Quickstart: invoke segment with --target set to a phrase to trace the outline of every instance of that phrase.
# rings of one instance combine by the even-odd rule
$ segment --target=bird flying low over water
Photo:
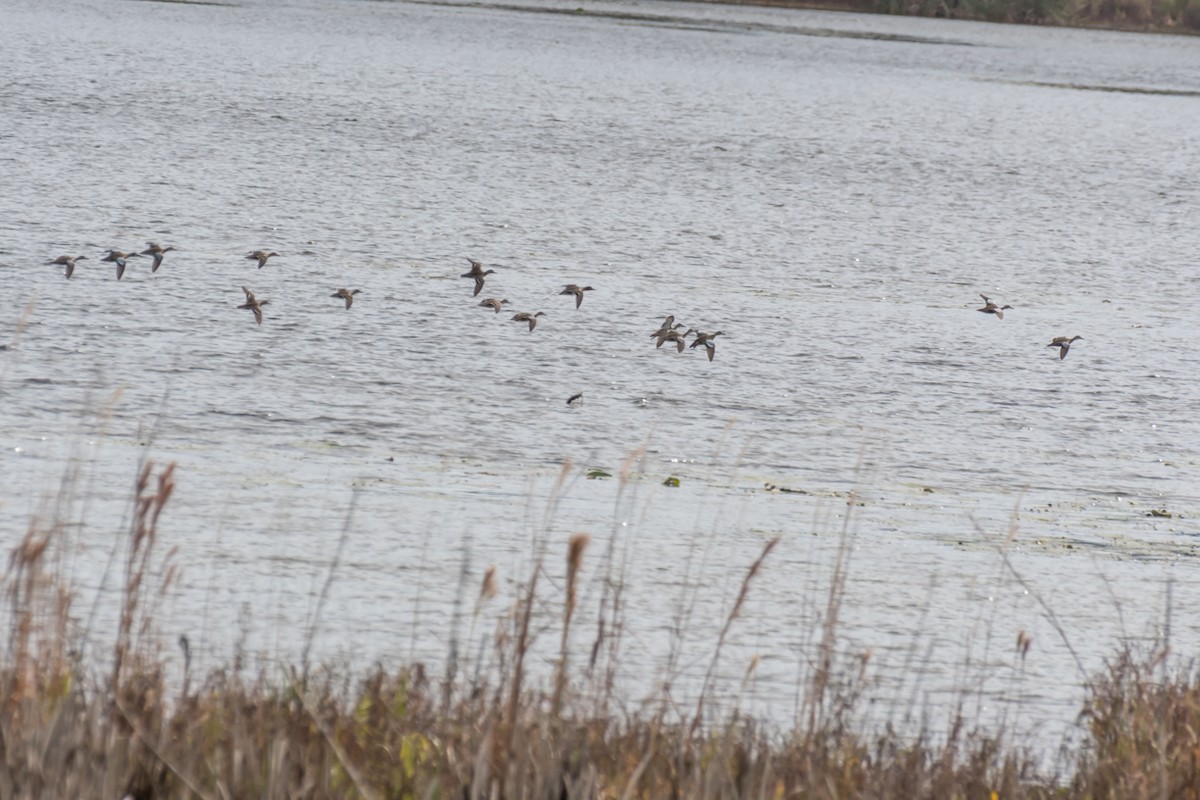
[[[658,330],[650,334],[651,339],[667,331],[676,328],[682,327],[682,323],[678,324],[674,324],[674,315],[668,315],[660,326]]]
[[[356,289],[352,291],[345,288],[340,288],[329,296],[334,297],[345,299],[345,309],[349,310],[353,303],[353,297],[363,291],[359,289]]]
[[[483,270],[483,263],[467,257],[467,259],[471,265],[471,270],[461,275],[462,278],[473,278],[475,282],[475,288],[472,296],[477,296],[483,288],[485,275],[494,274],[495,270],[491,269]]]
[[[280,255],[278,253],[271,251],[257,250],[250,253],[244,257],[248,260],[257,260],[259,269],[263,268],[267,262],[269,258]]]
[[[239,309],[248,309],[252,310],[257,324],[261,326],[263,319],[262,307],[268,304],[269,300],[257,300],[253,292],[244,286],[242,288],[246,298],[246,303],[238,306]]]
[[[1077,335],[1069,338],[1065,336],[1056,337],[1046,346],[1051,347],[1059,347],[1060,351],[1059,356],[1060,360],[1065,358],[1073,342],[1085,338],[1079,335]]]
[[[47,262],[48,265],[60,265],[65,266],[65,276],[68,280],[72,277],[76,264],[77,260],[86,260],[86,256],[74,256],[62,255],[51,261]]]
[[[675,343],[677,348],[677,352],[682,353],[686,345],[686,337],[694,331],[690,328],[681,333],[677,328],[661,330],[655,334],[657,337],[656,348],[660,348],[664,343],[669,341]]]
[[[140,253],[143,255],[149,255],[153,257],[152,272],[156,272],[161,265],[165,253],[177,249],[172,246],[164,247],[154,242],[147,242],[148,248]]]
[[[695,339],[689,347],[693,349],[698,346],[704,345],[709,361],[712,361],[715,355],[715,338],[720,335],[724,335],[722,331],[717,331],[711,334],[696,331]]]
[[[544,315],[544,312],[538,312],[534,314],[527,312],[522,312],[515,315],[511,318],[511,321],[524,321],[528,322],[529,329],[530,333],[534,330],[537,324],[537,318]]]
[[[494,312],[498,314],[503,306],[509,304],[508,299],[486,298],[478,304],[479,306],[492,309]]]
[[[576,308],[579,308],[583,299],[583,293],[587,291],[592,291],[593,287],[589,286],[581,287],[575,284],[569,284],[564,286],[559,295],[575,295]]]
[[[985,306],[975,310],[983,313],[994,314],[997,319],[1003,320],[1003,311],[1013,309],[1012,305],[999,306],[987,297],[986,295],[980,294],[980,297],[985,301]]]
[[[121,279],[125,271],[128,258],[139,257],[139,253],[133,252],[127,253],[110,249],[107,254],[101,261],[115,263],[117,268],[117,280]]]

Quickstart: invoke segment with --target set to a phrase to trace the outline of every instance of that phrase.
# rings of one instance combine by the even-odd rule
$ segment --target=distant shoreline
[[[1070,27],[1130,32],[1200,35],[1200,5],[1183,0],[907,0],[764,0],[697,0],[709,4],[741,5],[882,14],[898,16],[926,17],[1061,27]]]

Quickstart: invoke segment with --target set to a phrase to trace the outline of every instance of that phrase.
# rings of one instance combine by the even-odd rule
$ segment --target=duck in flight
[[[999,306],[987,297],[986,295],[980,294],[980,297],[985,301],[985,306],[975,310],[983,313],[994,314],[996,318],[1002,320],[1004,310],[1014,309],[1011,305]]]
[[[1060,360],[1065,358],[1070,348],[1070,345],[1075,341],[1085,337],[1077,335],[1069,338],[1065,336],[1056,337],[1046,346],[1051,347],[1059,347],[1060,351],[1059,356]]]
[[[490,269],[484,270],[482,263],[468,257],[467,259],[471,265],[471,270],[461,275],[462,278],[473,278],[475,282],[475,288],[472,296],[477,296],[483,288],[485,275],[494,274],[496,270]]]
[[[486,298],[478,304],[479,306],[492,309],[498,314],[503,306],[509,304],[508,299]]]
[[[576,308],[579,308],[583,299],[583,293],[587,291],[592,291],[594,288],[589,286],[581,287],[575,284],[567,284],[563,288],[559,295],[574,295],[576,302]]]
[[[693,349],[698,346],[704,345],[709,361],[712,361],[715,355],[715,338],[720,335],[724,335],[722,331],[717,331],[711,334],[696,331],[695,339],[689,347]]]
[[[148,248],[140,253],[143,255],[149,255],[153,257],[152,272],[156,272],[161,265],[165,253],[176,250],[174,246],[163,247],[157,243],[153,242],[147,242]]]
[[[125,271],[128,258],[137,257],[141,254],[134,252],[127,253],[110,249],[107,254],[101,261],[115,263],[117,268],[117,280],[121,279]]]
[[[254,260],[258,262],[258,268],[260,269],[264,267],[269,258],[280,255],[274,251],[257,250],[250,253],[244,257],[248,260]]]
[[[86,260],[86,256],[74,256],[62,255],[51,261],[47,262],[48,265],[58,265],[65,266],[65,276],[68,280],[72,277],[76,264],[77,260]]]
[[[528,323],[530,333],[534,330],[537,324],[537,318],[544,315],[544,312],[538,312],[534,314],[527,312],[522,312],[515,315],[511,318],[511,321],[524,321]]]
[[[329,296],[344,299],[346,311],[350,309],[353,303],[354,296],[361,293],[362,289],[356,289],[352,291],[345,288],[340,288]]]
[[[246,303],[238,306],[239,309],[248,309],[252,310],[257,324],[261,326],[263,319],[262,307],[268,304],[269,300],[257,300],[253,292],[244,286],[242,288],[246,298]]]
[[[690,328],[681,333],[677,328],[672,328],[657,332],[656,348],[660,348],[664,343],[669,341],[675,343],[677,348],[677,352],[682,353],[686,345],[686,337],[695,331]]]
[[[677,330],[684,327],[683,323],[674,323],[674,315],[668,315],[657,330],[649,334],[649,338],[656,338],[664,336],[670,331]]]

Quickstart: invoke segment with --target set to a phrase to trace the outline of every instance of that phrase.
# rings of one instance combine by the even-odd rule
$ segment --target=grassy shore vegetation
[[[712,0],[719,2],[744,2],[748,4],[850,11],[1016,23],[1052,25],[1161,32],[1200,33],[1200,0]]]
[[[1002,730],[980,731],[960,717],[940,736],[863,729],[858,712],[871,667],[868,656],[848,652],[838,643],[838,622],[849,560],[851,498],[814,653],[793,727],[785,731],[738,713],[736,700],[714,701],[713,678],[729,633],[739,622],[760,573],[770,568],[775,539],[745,565],[741,582],[716,630],[711,660],[695,701],[680,704],[669,685],[632,709],[613,687],[621,649],[624,568],[633,552],[576,533],[559,552],[537,536],[530,571],[505,598],[491,568],[461,594],[462,619],[473,633],[487,629],[478,657],[458,658],[456,643],[436,675],[420,664],[378,665],[362,674],[304,663],[253,675],[239,659],[211,672],[169,676],[151,609],[178,577],[159,538],[159,520],[174,490],[174,468],[146,464],[139,472],[130,527],[121,539],[119,620],[106,653],[86,649],[72,610],[73,594],[65,584],[63,525],[36,520],[9,554],[4,595],[8,640],[0,670],[0,800],[47,798],[468,798],[771,798],[1197,798],[1200,794],[1200,685],[1186,673],[1167,674],[1162,650],[1143,659],[1123,652],[1091,683],[1083,716],[1089,736],[1067,774],[1049,775]],[[580,574],[588,558],[597,559],[604,589],[588,607],[581,605]],[[557,654],[547,670],[530,669],[535,639]]]

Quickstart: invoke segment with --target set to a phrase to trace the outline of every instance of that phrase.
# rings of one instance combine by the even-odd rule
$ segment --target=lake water
[[[756,578],[720,661],[727,698],[755,655],[762,658],[741,702],[784,723],[813,660],[842,526],[853,538],[838,641],[848,659],[869,648],[877,719],[921,711],[940,719],[967,692],[971,717],[1071,740],[1086,678],[1122,645],[1169,634],[1176,657],[1196,655],[1200,494],[1200,332],[1193,305],[1200,280],[1200,39],[664,2],[505,6],[316,0],[198,4],[93,0],[55,4],[10,0],[0,30],[6,65],[0,91],[0,371],[4,541],[14,545],[34,518],[66,523],[64,562],[82,623],[99,597],[91,636],[108,641],[119,567],[105,568],[124,527],[139,459],[178,463],[177,486],[159,533],[185,573],[156,611],[168,647],[183,632],[207,663],[224,663],[238,645],[270,662],[296,662],[342,534],[349,530],[313,641],[321,656],[359,664],[445,657],[464,563],[468,609],[485,567],[496,564],[502,589],[484,619],[504,612],[541,546],[547,547],[545,662],[552,657],[567,538],[589,532],[578,647],[590,647],[606,547],[627,561],[621,682],[634,699],[664,679],[676,619],[687,631],[671,669],[681,697],[693,695],[745,572],[771,537],[782,539]],[[689,327],[723,331],[714,357],[654,347],[650,334],[669,313]],[[137,258],[122,281],[99,259],[108,248],[143,249],[147,239],[175,246],[156,274]],[[463,278],[469,256],[496,270],[478,298]],[[243,285],[269,301],[261,328],[241,305]],[[63,253],[87,255],[71,280],[45,262]],[[1002,320],[977,312],[981,293],[1014,307]],[[594,286],[579,309],[558,291],[568,282]],[[1047,343],[1058,335],[1083,335],[1063,361]],[[280,252],[261,271],[242,256],[258,247]],[[330,293],[342,286],[363,289],[349,312]],[[1023,668],[1013,646],[1022,630],[1034,638]],[[489,295],[512,301],[500,315],[476,306]],[[66,502],[56,502],[71,464],[79,471]],[[544,310],[534,333],[511,315]]]

